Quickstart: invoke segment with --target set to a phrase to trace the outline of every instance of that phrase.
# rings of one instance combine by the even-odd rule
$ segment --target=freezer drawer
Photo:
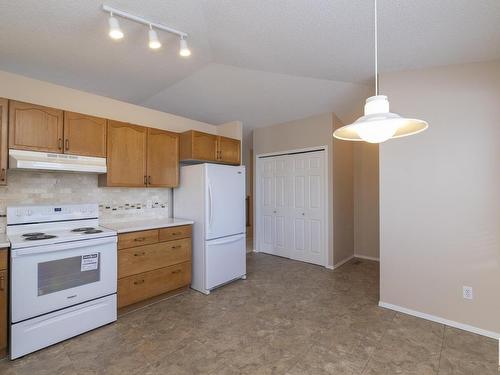
[[[205,242],[206,260],[205,288],[208,290],[215,288],[215,287],[246,275],[246,252],[245,248],[246,244],[245,234],[239,234]]]

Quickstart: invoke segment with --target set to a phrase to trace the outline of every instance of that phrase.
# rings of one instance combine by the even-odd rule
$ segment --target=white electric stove
[[[11,311],[10,322],[11,360],[98,327],[116,320],[117,260],[117,232],[99,226],[98,204],[76,204],[74,205],[55,205],[17,206],[7,207],[7,235],[11,243],[10,267],[11,283]]]

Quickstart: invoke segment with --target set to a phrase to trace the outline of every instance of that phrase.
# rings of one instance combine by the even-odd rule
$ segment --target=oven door
[[[60,309],[74,305],[97,298],[115,293],[117,289],[117,241],[116,236],[94,239],[11,250],[11,321],[14,323]]]

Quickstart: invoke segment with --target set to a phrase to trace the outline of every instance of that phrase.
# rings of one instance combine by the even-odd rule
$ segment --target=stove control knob
[[[27,216],[31,216],[33,213],[31,209],[27,209],[26,214]]]

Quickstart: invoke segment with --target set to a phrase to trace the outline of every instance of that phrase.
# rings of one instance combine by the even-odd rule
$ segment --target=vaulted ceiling
[[[286,121],[326,111],[335,111],[342,120],[349,121],[360,112],[365,96],[372,92],[370,84],[373,78],[373,0],[130,0],[108,0],[107,4],[190,33],[189,42],[193,54],[188,60],[178,57],[178,38],[160,32],[163,47],[158,51],[151,51],[147,46],[146,27],[124,20],[119,20],[126,37],[117,43],[107,37],[107,15],[101,11],[102,0],[18,0],[0,2],[0,69],[119,99],[211,123],[242,120],[245,129]],[[496,59],[500,59],[500,0],[471,0],[379,0],[379,41],[380,71],[390,71]]]

